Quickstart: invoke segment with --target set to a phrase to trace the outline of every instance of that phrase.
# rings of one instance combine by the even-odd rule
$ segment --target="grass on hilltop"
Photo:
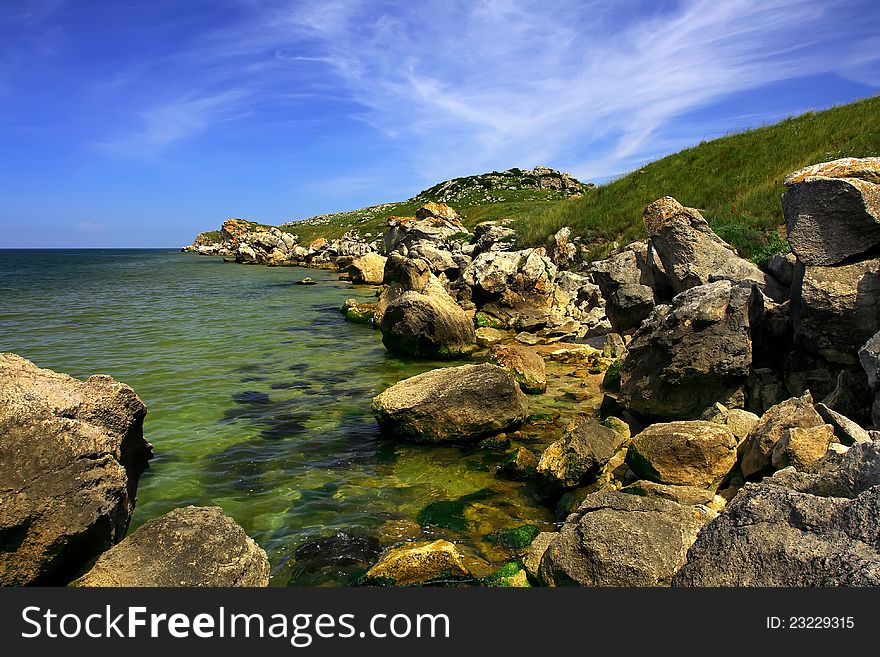
[[[573,234],[580,235],[592,246],[590,255],[595,258],[606,254],[614,241],[623,244],[645,238],[641,215],[645,206],[662,196],[673,196],[684,205],[700,209],[714,230],[747,257],[760,263],[774,253],[787,251],[787,246],[779,231],[783,218],[780,200],[785,175],[808,165],[849,156],[863,157],[880,155],[880,95],[819,112],[812,112],[768,126],[705,142],[647,165],[610,183],[589,190],[580,198],[555,203],[535,214],[517,217],[514,224],[522,246],[542,244],[562,226],[571,226]]]

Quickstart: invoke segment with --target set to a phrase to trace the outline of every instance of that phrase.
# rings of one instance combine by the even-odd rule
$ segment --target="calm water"
[[[168,250],[82,250],[0,251],[0,351],[13,351],[45,367],[83,377],[104,372],[132,386],[149,408],[145,431],[157,454],[140,482],[133,527],[183,504],[220,505],[270,554],[273,585],[337,585],[353,583],[379,548],[410,538],[445,537],[460,543],[464,549],[499,564],[510,555],[484,538],[495,529],[530,523],[546,526],[553,514],[535,502],[531,488],[495,477],[499,451],[399,444],[379,437],[369,406],[371,397],[403,378],[441,364],[405,360],[386,353],[377,330],[345,322],[339,310],[345,298],[374,299],[375,288],[349,286],[331,272],[285,268],[246,267]],[[532,404],[534,412],[567,408],[560,396],[548,395]],[[314,287],[293,284],[304,275],[319,281]],[[310,541],[332,539],[319,547],[310,549]]]

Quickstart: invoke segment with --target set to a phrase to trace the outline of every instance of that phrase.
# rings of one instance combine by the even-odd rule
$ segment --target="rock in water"
[[[399,382],[373,399],[372,409],[381,428],[392,435],[409,440],[434,443],[471,441],[484,435],[500,432],[520,424],[528,415],[527,401],[513,377],[506,369],[490,364],[480,364],[432,370]]]
[[[151,446],[144,440],[142,428],[146,408],[131,388],[107,376],[93,376],[84,382],[37,366],[15,354],[0,354],[0,585],[65,585],[86,563],[124,537],[134,508],[138,479],[151,456]]]
[[[534,351],[519,345],[497,345],[492,351],[492,362],[510,370],[523,391],[528,394],[539,394],[545,392],[547,387],[547,380],[544,359]]]
[[[729,407],[742,407],[744,399],[743,387],[751,371],[752,357],[751,324],[761,308],[761,298],[750,284],[734,284],[725,280],[690,289],[674,297],[671,305],[659,305],[634,336],[621,370],[620,403],[644,417],[663,419],[697,419],[706,408],[718,401]]]
[[[628,428],[621,422],[621,431],[603,425],[590,415],[582,414],[571,421],[563,437],[549,446],[542,455],[537,468],[538,473],[555,483],[568,488],[589,482],[597,477],[604,467],[618,455],[625,451],[630,439]]]
[[[91,587],[263,587],[269,584],[269,562],[263,549],[253,541],[235,521],[225,515],[220,507],[204,507],[188,506],[177,509],[147,522],[122,541],[100,557],[90,571],[74,582],[74,586]]]
[[[641,477],[663,484],[696,487],[715,490],[737,462],[737,441],[729,429],[723,425],[708,421],[698,420],[653,424],[634,437],[627,456],[627,461],[631,469]]]
[[[381,285],[383,281],[386,262],[385,257],[375,253],[370,253],[354,259],[348,267],[348,272],[351,278],[352,283],[358,284],[362,283],[364,284]]]
[[[768,409],[749,433],[743,446],[741,467],[744,477],[751,477],[768,472],[772,469],[772,459],[774,449],[787,430],[796,427],[806,429],[823,425],[824,421],[814,408],[810,392],[801,397],[788,399]]]
[[[880,492],[880,445],[872,442],[856,444],[841,457],[823,460],[814,474],[803,473],[787,468],[757,484],[747,484],[719,517],[703,529],[689,553],[687,562],[674,577],[674,586],[875,586],[880,585]]]
[[[809,353],[818,354],[829,362],[844,365],[858,364],[858,351],[880,328],[880,259],[873,259],[835,267],[805,266],[797,265],[792,292],[792,314],[795,343]]]
[[[371,585],[408,586],[474,579],[466,560],[453,544],[445,540],[415,542],[391,549],[364,576],[364,584]]]
[[[783,288],[776,280],[768,277],[755,265],[739,257],[731,247],[713,232],[706,221],[697,210],[683,206],[671,197],[664,197],[647,206],[644,212],[643,220],[653,248],[662,263],[668,279],[676,293],[717,280],[746,281],[756,284],[773,299],[785,297]]]
[[[476,336],[472,319],[448,294],[436,279],[431,279],[423,292],[407,291],[393,299],[383,311],[379,325],[383,338],[383,343],[389,350],[420,357],[435,357],[450,358],[471,353],[476,347]]]
[[[665,499],[642,497],[615,491],[604,490],[588,496],[575,513],[569,516],[558,535],[547,548],[540,565],[539,574],[543,583],[552,586],[626,586],[639,587],[668,585],[674,573],[685,563],[687,551],[708,518],[698,507],[686,507]]]
[[[793,251],[804,264],[825,266],[838,264],[848,259],[865,254],[880,245],[880,157],[847,158],[814,165],[793,173],[785,178],[786,191],[781,199],[787,226],[789,242]]]

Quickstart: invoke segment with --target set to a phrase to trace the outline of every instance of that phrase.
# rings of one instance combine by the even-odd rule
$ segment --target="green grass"
[[[593,258],[608,253],[614,240],[623,244],[646,237],[640,216],[646,205],[662,196],[673,196],[684,205],[700,209],[714,230],[746,256],[759,262],[788,248],[778,232],[783,220],[780,199],[783,176],[807,165],[849,156],[880,156],[880,97],[876,96],[850,104],[785,120],[780,123],[706,142],[661,159],[610,183],[589,190],[580,198],[553,204],[536,215],[518,217],[514,223],[522,246],[542,244],[562,226],[571,226],[573,235],[581,235],[591,247]]]

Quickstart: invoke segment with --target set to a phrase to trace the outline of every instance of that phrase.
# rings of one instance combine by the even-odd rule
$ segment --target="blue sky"
[[[0,247],[119,246],[179,246],[232,215],[272,223],[408,197],[446,178],[493,170],[542,164],[569,171],[584,180],[602,181],[704,139],[875,94],[880,90],[880,4],[875,0],[683,0],[679,1],[375,0],[0,0]]]

